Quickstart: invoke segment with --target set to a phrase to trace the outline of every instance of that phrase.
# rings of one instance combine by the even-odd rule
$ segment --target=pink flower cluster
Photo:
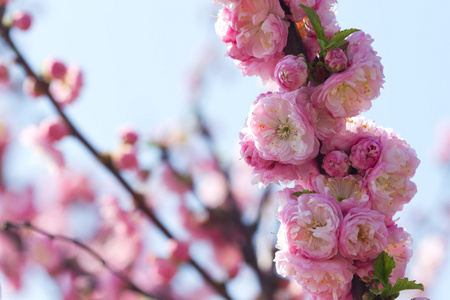
[[[62,105],[70,104],[77,99],[83,85],[83,77],[80,68],[76,65],[72,64],[67,66],[60,61],[53,59],[48,59],[44,61],[42,71],[42,80],[37,81],[35,77],[30,76],[25,79],[23,87],[25,92],[32,97],[38,97],[47,93],[47,88],[49,94],[51,94],[58,103]]]
[[[277,216],[281,224],[277,236],[276,268],[280,275],[295,279],[315,299],[351,299],[352,280],[355,274],[367,282],[373,274],[373,261],[383,251],[394,257],[396,264],[391,281],[404,276],[405,267],[411,255],[409,234],[394,223],[393,216],[416,194],[416,186],[411,180],[419,163],[414,150],[402,139],[391,130],[378,127],[372,122],[357,116],[370,108],[374,99],[379,96],[384,76],[380,58],[372,47],[373,38],[361,31],[354,30],[342,40],[327,48],[325,43],[331,43],[332,37],[341,35],[332,7],[335,1],[295,0],[283,1],[287,7],[279,8],[279,1],[243,1],[225,1],[216,26],[219,37],[228,45],[228,55],[234,59],[245,75],[258,75],[265,81],[272,78],[279,86],[279,91],[260,95],[251,106],[244,129],[240,132],[242,157],[253,168],[254,182],[265,186],[272,182],[280,184],[292,183],[295,188],[286,188],[278,193],[280,204]],[[287,37],[291,29],[281,24],[294,25],[296,21],[305,52],[298,55],[291,55]],[[307,12],[301,5],[313,8],[321,20],[322,32],[315,32],[314,20],[309,20]],[[268,33],[272,35],[269,44]]]
[[[406,265],[411,255],[411,240],[409,234],[403,229],[398,227],[393,219],[393,215],[412,199],[416,191],[416,185],[411,180],[419,163],[414,150],[403,140],[390,130],[376,127],[374,123],[361,118],[348,119],[346,129],[323,142],[321,149],[321,158],[315,158],[322,163],[316,165],[315,174],[304,183],[300,179],[294,180],[299,184],[308,185],[313,192],[299,195],[295,193],[304,191],[304,186],[299,185],[294,188],[287,188],[279,192],[280,204],[278,218],[281,224],[278,234],[277,252],[275,260],[278,272],[283,276],[293,278],[311,294],[321,299],[346,299],[354,273],[367,281],[373,273],[373,260],[383,251],[394,257],[396,264],[391,281],[404,277]],[[333,268],[338,261],[340,268]]]

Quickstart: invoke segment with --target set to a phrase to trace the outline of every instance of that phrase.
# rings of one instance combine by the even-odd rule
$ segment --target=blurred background
[[[28,32],[13,32],[12,37],[33,67],[37,70],[45,58],[53,57],[82,66],[85,84],[80,99],[66,109],[67,113],[88,139],[102,151],[109,151],[118,145],[117,130],[122,124],[133,124],[143,136],[150,136],[157,128],[162,130],[175,125],[190,126],[189,110],[194,98],[201,104],[204,117],[217,143],[217,150],[224,161],[238,160],[238,133],[242,128],[251,103],[265,90],[258,78],[244,78],[231,59],[225,56],[225,45],[215,36],[214,25],[219,8],[204,0],[179,1],[53,0],[16,0],[10,5],[30,12],[33,16],[33,24]],[[450,276],[449,248],[450,220],[449,166],[445,155],[450,137],[450,103],[448,96],[450,62],[446,56],[450,46],[445,33],[450,2],[441,0],[425,5],[424,1],[373,1],[341,0],[337,6],[337,17],[341,28],[358,28],[370,34],[375,40],[373,46],[384,64],[385,84],[380,97],[373,101],[372,109],[362,115],[375,121],[378,126],[392,128],[416,150],[421,163],[413,180],[418,186],[418,195],[398,214],[399,222],[414,238],[414,254],[407,270],[409,277],[425,283],[425,295],[431,299],[445,299]],[[15,138],[24,127],[37,122],[55,112],[45,100],[35,101],[14,92],[14,81],[18,86],[22,73],[12,75],[12,88],[5,89],[0,96],[0,118],[13,125],[10,129]],[[5,165],[5,176],[8,184],[19,186],[40,172],[42,167],[32,162],[30,150],[22,147],[13,140]],[[76,141],[63,141],[60,148],[65,152],[67,162],[93,174],[103,189],[123,193],[98,164]],[[53,287],[38,269],[26,278],[23,291],[14,293],[2,279],[2,299],[58,299]],[[401,299],[411,299],[405,292]]]

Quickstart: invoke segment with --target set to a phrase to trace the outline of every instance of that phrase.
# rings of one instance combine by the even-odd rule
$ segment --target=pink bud
[[[171,253],[171,257],[178,261],[185,261],[189,259],[189,246],[186,242],[178,241],[171,239],[168,242],[169,252]]]
[[[324,157],[322,167],[328,175],[335,177],[342,177],[348,174],[348,170],[350,166],[350,163],[347,155],[344,151],[336,150],[331,152],[330,152]]]
[[[172,278],[174,277],[177,272],[177,267],[171,262],[167,260],[149,255],[147,258],[147,261],[150,265],[150,272],[151,278],[155,280],[159,284],[165,284],[169,283]]]
[[[381,154],[381,146],[379,140],[376,138],[367,138],[359,140],[356,144],[351,147],[351,153],[349,158],[351,163],[354,168],[361,172],[366,170],[374,166],[377,162]]]
[[[342,49],[339,48],[335,49],[329,50],[325,57],[325,65],[328,71],[335,73],[343,71],[347,66],[348,60],[346,55]]]
[[[24,12],[20,10],[15,10],[12,14],[12,21],[13,21],[12,25],[22,30],[27,30],[30,28],[31,24],[31,16],[27,13]]]
[[[139,166],[138,165],[135,148],[130,145],[126,144],[121,146],[117,152],[113,155],[113,159],[117,168],[124,170],[130,170],[135,169]]]
[[[125,126],[120,129],[120,136],[123,142],[126,143],[133,145],[137,142],[138,138],[138,136],[135,130],[130,126]]]
[[[278,62],[275,68],[274,75],[277,82],[281,88],[287,91],[293,91],[299,88],[304,85],[307,81],[309,71],[307,63],[304,57],[299,57],[292,55],[287,55],[282,59]]]
[[[45,131],[46,135],[50,141],[58,141],[69,134],[69,131],[65,123],[60,119],[56,119],[52,120],[44,120],[41,124],[43,130]]]
[[[49,79],[57,78],[58,79],[62,79],[65,75],[67,71],[67,69],[65,65],[61,62],[53,59],[46,59],[43,64],[43,76]]]

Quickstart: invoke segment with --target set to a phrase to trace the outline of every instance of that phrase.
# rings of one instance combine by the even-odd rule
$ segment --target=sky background
[[[109,151],[118,145],[117,130],[121,124],[132,123],[145,135],[157,126],[171,126],[188,110],[190,73],[203,61],[213,61],[213,66],[206,71],[202,101],[204,109],[223,156],[230,159],[235,152],[239,131],[243,126],[250,105],[264,89],[258,78],[243,78],[231,59],[225,56],[225,46],[214,34],[214,24],[218,10],[207,0],[174,1],[58,0],[17,0],[11,5],[31,12],[34,18],[32,28],[27,32],[13,32],[13,38],[36,71],[46,57],[56,57],[66,62],[79,64],[84,72],[85,85],[79,100],[67,109],[67,113],[86,136],[101,150]],[[433,5],[424,5],[424,1],[377,1],[343,0],[337,4],[337,17],[341,28],[359,28],[374,37],[373,47],[381,57],[384,66],[385,84],[380,97],[373,101],[373,108],[363,116],[376,121],[378,126],[392,128],[416,150],[421,162],[413,181],[418,185],[418,193],[399,215],[399,224],[410,232],[418,245],[421,239],[430,233],[442,230],[441,207],[439,203],[447,197],[445,170],[439,164],[433,149],[437,137],[435,131],[437,124],[450,119],[450,108],[448,95],[450,62],[447,57],[450,45],[444,33],[448,28],[449,1],[433,1]],[[45,100],[33,102],[9,96],[0,106],[0,117],[18,124],[13,129],[16,133],[27,124],[35,123],[54,112]],[[41,276],[33,276],[28,281],[28,292],[13,296],[4,284],[3,299],[50,299],[52,292],[42,290]],[[96,164],[79,144],[68,141],[62,146],[70,151],[69,163],[82,163],[87,169]],[[443,272],[428,295],[432,299],[443,299],[450,272]],[[30,173],[29,164],[13,164],[13,158],[9,164],[11,182],[19,181]],[[18,149],[13,156],[17,159],[26,154],[26,150]],[[444,269],[450,269],[449,262],[446,258]]]

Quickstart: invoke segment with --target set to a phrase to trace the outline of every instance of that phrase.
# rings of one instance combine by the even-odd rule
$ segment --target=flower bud
[[[132,146],[128,144],[123,144],[119,149],[113,156],[113,159],[115,164],[118,169],[125,170],[132,170],[137,168],[138,167],[138,163],[136,153],[136,149]]]
[[[327,53],[325,57],[325,65],[328,71],[335,73],[343,71],[347,66],[348,60],[346,55],[342,49],[338,48],[337,49],[333,49],[327,52]]]
[[[379,140],[376,138],[368,138],[359,140],[356,144],[351,147],[351,153],[349,158],[351,163],[353,167],[359,171],[359,172],[364,171],[374,166],[377,162],[381,154],[381,146]]]
[[[322,167],[328,175],[335,177],[342,177],[348,174],[348,170],[350,166],[349,158],[345,152],[338,150],[330,152],[324,157]]]
[[[297,57],[293,55],[287,55],[277,63],[274,73],[275,78],[279,86],[283,89],[287,91],[293,91],[297,89],[306,84],[309,73],[308,65],[304,57]]]
[[[66,125],[65,122],[60,119],[55,119],[51,120],[44,120],[41,125],[44,131],[45,131],[45,135],[49,140],[54,142],[57,141],[61,140],[61,139],[69,134],[69,130]]]
[[[24,12],[20,10],[15,10],[12,14],[12,26],[16,27],[22,30],[27,30],[30,28],[31,24],[31,16],[27,13]]]
[[[125,126],[120,129],[119,133],[122,141],[125,143],[133,145],[137,142],[138,138],[138,136],[135,130],[130,126]]]
[[[170,239],[168,243],[170,253],[172,258],[180,262],[185,261],[189,259],[189,245],[185,242],[179,241],[173,240],[175,239]]]
[[[48,79],[50,80],[54,78],[61,79],[66,75],[67,69],[65,65],[61,62],[53,59],[46,59],[43,64],[43,76]]]

